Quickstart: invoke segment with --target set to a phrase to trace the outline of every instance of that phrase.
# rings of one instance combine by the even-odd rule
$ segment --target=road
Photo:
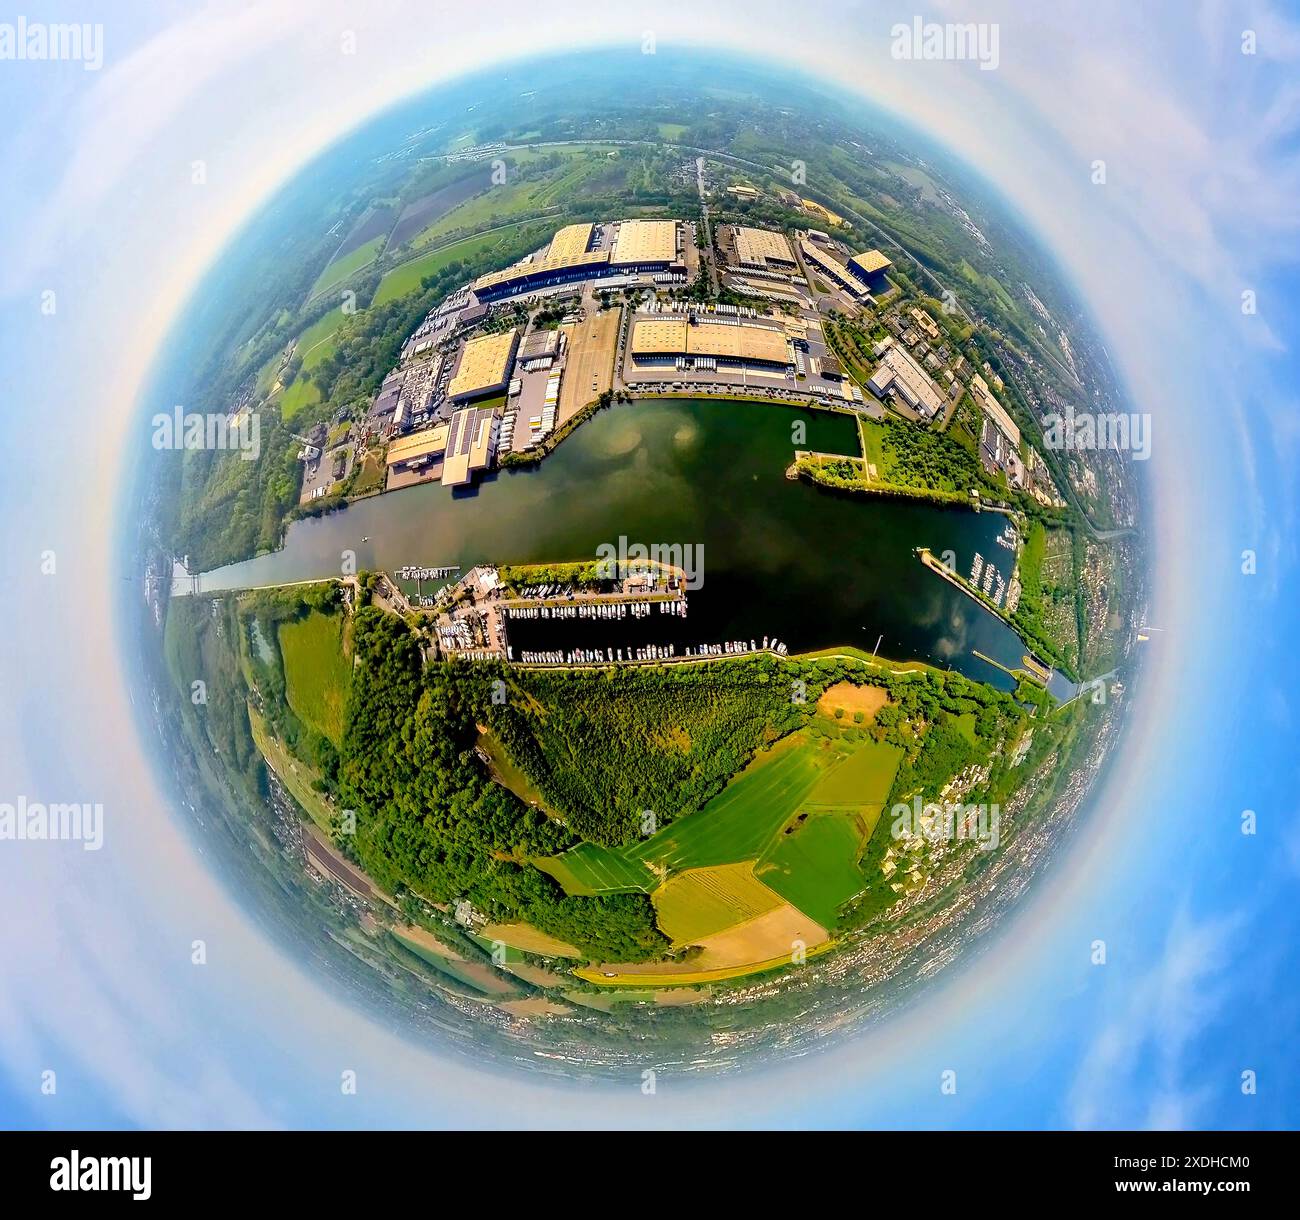
[[[701,213],[704,243],[700,251],[701,257],[705,259],[709,270],[712,295],[716,298],[720,291],[719,280],[714,255],[709,208],[707,203],[704,179],[704,158],[700,155],[696,159],[697,186],[701,204]]]

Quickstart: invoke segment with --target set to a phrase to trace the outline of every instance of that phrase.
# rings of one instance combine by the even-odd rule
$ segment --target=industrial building
[[[531,332],[520,347],[517,360],[517,367],[526,373],[551,366],[561,352],[561,332],[557,329],[539,329]]]
[[[630,351],[634,360],[650,360],[668,358],[700,358],[743,364],[786,366],[794,364],[784,330],[767,327],[730,322],[692,322],[680,317],[666,318],[656,317],[637,320],[634,325]]]
[[[917,328],[928,337],[931,342],[937,342],[940,337],[939,327],[929,314],[919,308],[914,307],[910,310],[910,314]]]
[[[977,404],[1006,438],[1013,448],[1019,449],[1021,437],[1020,430],[1008,413],[994,397],[982,376],[975,374],[970,381],[970,391]]]
[[[893,263],[879,251],[873,249],[854,256],[849,261],[850,271],[863,281],[872,292],[884,291],[888,286],[886,273]]]
[[[806,262],[814,269],[832,280],[854,298],[859,300],[869,295],[869,290],[865,280],[860,278],[842,263],[810,241],[805,240],[800,242],[800,249]]]
[[[615,223],[613,240],[598,249],[591,248],[595,239],[595,226],[591,224],[573,224],[558,230],[546,250],[503,270],[479,276],[472,285],[476,297],[483,302],[600,277],[615,271],[664,271],[681,265],[681,236],[679,222],[672,220],[627,220]]]
[[[518,341],[518,332],[513,328],[504,332],[479,336],[465,343],[457,370],[448,387],[448,398],[454,402],[462,402],[503,393],[507,387]]]
[[[788,240],[783,234],[769,230],[737,225],[734,229],[734,240],[737,264],[748,269],[789,274],[797,269],[797,264]]]
[[[482,275],[472,283],[473,290],[479,301],[491,301],[525,292],[566,284],[603,274],[608,267],[609,250],[597,250],[575,255],[552,255],[548,253],[532,257],[503,270]]]
[[[490,468],[495,460],[499,436],[500,418],[495,408],[471,407],[455,412],[450,422],[441,482],[445,486],[457,486],[469,483],[474,474]]]
[[[884,352],[880,366],[876,369],[868,383],[868,389],[879,398],[884,398],[891,390],[903,402],[924,419],[930,419],[940,412],[946,403],[943,392],[901,344],[894,343]]]
[[[450,432],[450,425],[443,423],[429,429],[411,433],[392,442],[387,451],[386,464],[390,471],[407,472],[421,469],[442,458],[447,448]]]
[[[556,232],[547,251],[547,258],[560,260],[577,258],[588,253],[592,244],[594,225],[589,223],[567,225]]]
[[[662,270],[680,261],[680,241],[679,222],[672,220],[625,220],[618,224],[609,258],[610,268],[624,270]]]

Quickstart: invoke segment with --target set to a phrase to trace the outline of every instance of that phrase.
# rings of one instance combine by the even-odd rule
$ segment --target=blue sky
[[[636,1089],[578,1093],[478,1075],[380,1031],[278,951],[206,870],[135,741],[111,613],[118,582],[112,503],[141,390],[168,326],[239,225],[312,155],[392,101],[488,62],[572,44],[585,5],[502,3],[449,20],[401,5],[116,4],[104,17],[104,66],[0,62],[0,249],[0,367],[10,463],[0,484],[0,523],[11,575],[0,669],[0,800],[25,792],[104,802],[110,828],[103,852],[0,843],[0,882],[11,914],[0,927],[0,1122],[6,1125],[779,1124],[934,1126],[1295,1126],[1299,859],[1292,643],[1296,627],[1297,231],[1300,226],[1300,16],[1292,5],[1196,4],[925,5],[927,19],[998,22],[999,67],[891,60],[890,27],[917,12],[911,4],[803,4],[799,19],[836,36],[791,39],[788,6],[770,2],[620,6],[591,32],[618,44],[689,39],[811,70],[910,120],[978,168],[1054,252],[1088,306],[1138,409],[1151,412],[1156,637],[1126,743],[1067,853],[977,963],[844,1050],[717,1087],[668,1080],[651,1100]],[[28,4],[29,20],[85,20],[80,6]],[[188,960],[193,937],[209,940],[213,961],[199,976]],[[359,1070],[359,1095],[339,1096],[338,1071]],[[958,1071],[957,1096],[940,1096],[938,1075]],[[1241,810],[1257,811],[1259,834],[1240,835]],[[1258,1094],[1241,1095],[1241,1071],[1258,1073]],[[1088,962],[1096,938],[1109,946],[1104,968]],[[58,1093],[40,1093],[44,1069],[58,1071]],[[207,162],[207,185],[192,186],[190,164]],[[1256,574],[1242,575],[1242,552],[1257,554]],[[1096,159],[1108,164],[1104,187],[1089,175]],[[348,30],[358,53],[339,55]]]

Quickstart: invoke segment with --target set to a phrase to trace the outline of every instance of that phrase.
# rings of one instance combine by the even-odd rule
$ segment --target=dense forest
[[[645,895],[569,898],[552,879],[522,860],[527,856],[558,853],[575,842],[572,834],[491,780],[475,752],[476,716],[490,701],[489,674],[477,667],[453,663],[425,665],[419,640],[400,619],[368,607],[355,615],[354,640],[357,666],[350,696],[340,769],[341,798],[357,815],[356,836],[342,841],[368,873],[391,892],[409,886],[434,902],[451,903],[467,898],[477,912],[499,920],[522,919],[602,960],[638,960],[660,956],[669,946],[655,926],[652,905]]]
[[[652,810],[659,825],[699,809],[763,747],[796,727],[812,710],[792,697],[794,673],[770,657],[748,659],[644,669],[634,667],[572,671],[517,670],[510,673],[511,696],[489,708],[490,724],[517,763],[533,778],[548,801],[563,812],[569,826],[584,839],[610,846],[623,845],[638,836],[642,810]]]

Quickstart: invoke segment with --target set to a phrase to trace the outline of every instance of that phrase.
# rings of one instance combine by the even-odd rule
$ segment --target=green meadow
[[[330,288],[341,284],[374,261],[378,256],[386,239],[382,236],[378,236],[342,256],[331,261],[324,269],[314,284],[309,295],[314,297]]]
[[[287,702],[297,717],[338,746],[342,740],[344,712],[352,671],[351,661],[345,656],[342,638],[342,616],[313,610],[304,618],[283,623],[279,626],[279,641],[284,664]]]

